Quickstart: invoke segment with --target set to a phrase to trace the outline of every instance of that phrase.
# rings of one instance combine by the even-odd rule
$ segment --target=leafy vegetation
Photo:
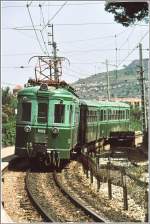
[[[131,126],[132,130],[138,131],[142,131],[142,123],[141,116],[142,118],[142,113],[141,109],[140,109],[137,107],[133,108],[131,110]]]
[[[116,97],[119,98],[141,98],[141,89],[139,80],[139,74],[137,73],[139,62],[139,60],[134,60],[128,65],[124,65],[124,68],[117,71],[117,78],[116,76],[116,72],[115,70],[109,71],[110,83],[110,90],[111,100]],[[85,99],[98,100],[106,100],[107,98],[107,79],[106,72],[102,72],[104,73],[98,73],[96,74],[83,79],[80,79],[76,82],[72,84],[80,98]],[[141,130],[142,123],[141,118],[141,111],[137,108],[131,110],[131,126],[132,130],[137,130],[135,131]],[[149,79],[148,78],[148,59],[143,59],[143,65],[145,80]],[[146,96],[148,100],[148,98],[147,87],[146,89]]]
[[[135,23],[136,22],[143,20],[147,18],[148,18],[148,3],[144,2],[119,2],[115,3],[107,3],[105,7],[105,9],[106,11],[114,14],[114,18],[116,22],[121,23],[122,25],[127,27]]]
[[[139,64],[139,60],[135,60],[130,63],[130,64],[126,66],[124,64],[124,68],[117,71],[117,74],[115,70],[109,71],[110,83],[110,90],[111,98],[115,97],[124,98],[132,97],[136,97],[140,98],[141,96],[141,91],[140,84],[139,80],[140,76],[137,72]],[[83,79],[80,79],[76,82],[71,85],[76,89],[77,93],[80,97],[81,98],[87,99],[91,99],[102,100],[107,98],[107,77],[106,72],[101,72],[103,73],[98,73],[96,74]],[[147,81],[148,78],[148,59],[143,59],[143,62],[144,76]]]
[[[9,88],[10,87],[5,87],[7,88],[2,89],[2,142],[3,146],[13,145],[15,142],[15,110],[17,106],[17,99],[11,92]]]

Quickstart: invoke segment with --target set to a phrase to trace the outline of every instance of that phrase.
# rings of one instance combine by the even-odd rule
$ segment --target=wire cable
[[[66,5],[71,6],[75,6],[90,5],[94,5],[105,4],[102,2],[97,2],[99,3],[95,2],[91,2],[89,3],[79,3],[81,4],[77,3],[69,3]],[[25,6],[19,5],[10,5],[6,6],[2,6],[2,8],[22,8]],[[62,5],[58,4],[46,4],[44,3],[46,2],[45,0],[43,4],[45,4],[44,6],[45,7],[49,6],[52,7],[57,7]],[[32,7],[36,7],[36,5],[32,5]]]
[[[116,23],[108,22],[92,22],[90,23],[76,23],[78,24],[72,23],[64,23],[66,24],[60,23],[56,23],[53,25],[58,26],[80,26],[95,25],[116,25]],[[33,26],[27,26],[23,25],[25,26],[15,27],[2,27],[2,29],[19,29],[28,28],[28,29]],[[144,26],[148,27],[148,25],[144,25],[134,24],[136,26]],[[39,25],[35,25],[35,27],[42,27]],[[124,30],[119,33],[124,33],[125,30]]]
[[[36,38],[41,49],[44,54],[45,54],[45,51],[44,51],[39,39],[37,32],[35,28],[33,20],[29,9],[29,5],[27,5],[26,4],[27,8],[29,15],[32,25],[34,31],[36,36]]]
[[[67,1],[64,1],[66,2],[61,5],[61,6],[52,17],[48,20],[47,24],[43,27],[42,31],[45,29],[48,24],[50,24],[50,23],[58,14],[63,8],[67,3]]]
[[[118,67],[132,54],[138,47],[138,43],[128,54],[118,65]],[[149,32],[150,31],[146,31],[146,32],[141,38],[139,42],[139,43],[146,37]]]
[[[120,46],[118,49],[118,50],[122,48],[121,47],[125,45],[130,38],[136,27],[135,25],[125,40]]]
[[[46,43],[44,39],[43,33],[40,29],[41,37],[42,35],[42,40],[43,40],[46,51],[49,56],[49,54],[48,49]],[[45,25],[45,21],[42,9],[42,5],[40,3],[39,5],[41,14],[43,22],[44,27]]]

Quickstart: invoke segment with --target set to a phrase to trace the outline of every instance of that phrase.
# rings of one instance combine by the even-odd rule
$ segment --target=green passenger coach
[[[80,104],[81,109],[80,112],[80,123],[79,134],[80,138],[79,139],[80,145],[84,145],[90,142],[101,141],[99,140],[105,139],[109,137],[111,132],[115,132],[128,131],[130,130],[130,118],[129,120],[130,112],[130,107],[128,104],[115,102],[103,101],[99,102],[87,101],[81,101]]]

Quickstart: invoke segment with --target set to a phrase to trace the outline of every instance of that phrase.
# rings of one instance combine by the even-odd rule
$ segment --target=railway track
[[[37,199],[37,195],[34,194],[32,190],[32,187],[30,183],[30,174],[31,170],[28,170],[25,178],[25,183],[26,189],[28,193],[28,195],[30,199],[35,206],[36,208],[41,214],[44,218],[46,222],[55,222],[55,219],[56,218],[52,217],[52,215],[47,212],[45,208],[41,205],[40,201]]]
[[[91,210],[91,209],[83,204],[76,198],[71,195],[64,187],[60,182],[57,175],[56,171],[48,173],[38,173],[28,172],[28,174],[26,178],[26,185],[29,194],[37,208],[38,208],[47,221],[52,222],[63,222],[84,221],[93,222],[91,221],[98,222],[104,222],[104,219]],[[41,188],[36,189],[37,184],[41,186]],[[38,182],[39,178],[40,176],[40,182],[39,180]]]
[[[86,214],[92,218],[95,222],[106,222],[106,220],[97,214],[91,209],[89,207],[91,206],[86,205],[70,193],[72,192],[70,191],[69,191],[63,186],[61,182],[57,177],[56,171],[55,173],[54,171],[53,176],[57,185],[61,190],[72,202],[76,204],[76,206],[82,209],[85,213]]]
[[[6,212],[14,223],[27,222],[31,223],[36,222],[43,222],[45,221],[41,216],[36,210],[29,199],[27,193],[25,189],[25,184],[24,179],[26,175],[26,171],[28,167],[27,163],[23,161],[18,162],[20,161],[17,159],[13,159],[2,171],[2,179],[3,183],[2,190],[3,206]]]
[[[8,165],[3,171],[3,180],[5,183],[5,189],[3,189],[3,194],[7,195],[8,198],[4,197],[4,207],[9,215],[13,221],[18,222],[22,221],[29,222],[44,222],[72,222],[76,221],[80,222],[84,221],[93,222],[103,222],[105,221],[88,207],[83,204],[76,198],[71,195],[60,182],[58,177],[58,173],[51,171],[50,172],[44,171],[42,172],[38,170],[36,171],[29,170],[27,165],[21,163],[19,164],[17,159]],[[12,192],[13,199],[8,197]],[[9,184],[12,183],[12,186]]]

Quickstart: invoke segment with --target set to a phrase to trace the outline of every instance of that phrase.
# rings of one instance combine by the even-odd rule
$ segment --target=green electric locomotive
[[[58,163],[62,160],[70,158],[70,152],[77,144],[80,111],[79,108],[79,99],[68,85],[64,86],[59,85],[59,89],[56,85],[50,86],[44,83],[36,86],[30,86],[26,87],[18,93],[18,112],[16,126],[16,141],[15,154],[22,157],[26,157],[38,159],[44,161],[47,165],[54,162]]]

